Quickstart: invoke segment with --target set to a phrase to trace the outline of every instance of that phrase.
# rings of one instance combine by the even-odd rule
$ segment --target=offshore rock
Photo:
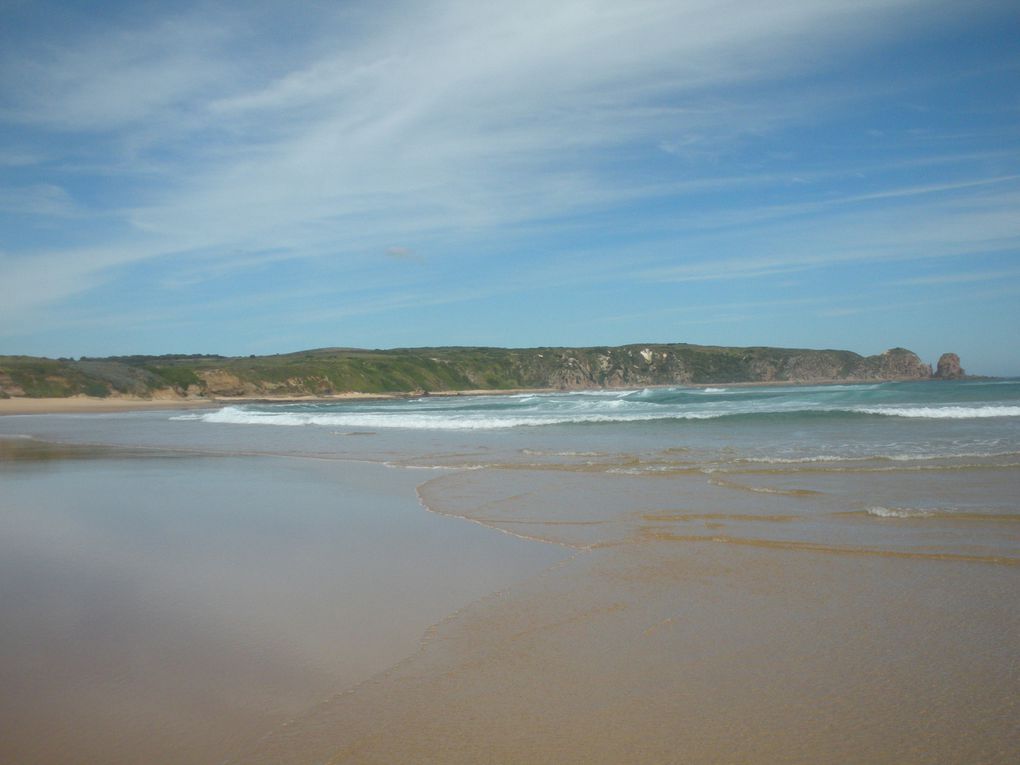
[[[962,379],[966,376],[965,371],[961,366],[959,356],[954,353],[945,353],[938,359],[937,368],[934,374],[934,378],[946,380]]]

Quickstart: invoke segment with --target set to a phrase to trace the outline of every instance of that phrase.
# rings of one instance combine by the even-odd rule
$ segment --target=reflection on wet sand
[[[117,451],[34,446],[40,457],[0,457],[2,633],[0,644],[6,691],[0,712],[18,734],[0,744],[11,761],[301,763],[621,763],[1015,762],[1020,751],[1020,606],[1020,539],[1016,453],[913,460],[866,458],[754,461],[726,448],[671,447],[630,452],[601,448],[501,448],[496,438],[474,447],[459,441],[416,450],[380,435],[374,465],[323,449],[277,457]],[[216,431],[210,445],[235,443]]]
[[[815,763],[1012,762],[1020,751],[1020,657],[1014,636],[1020,633],[1020,536],[999,521],[1013,516],[1006,512],[970,513],[964,535],[957,522],[900,523],[850,507],[889,501],[882,484],[863,477],[857,485],[800,472],[768,477],[770,492],[743,492],[709,473],[648,477],[587,470],[517,467],[441,474],[417,487],[427,508],[509,533],[576,549],[575,555],[532,580],[477,602],[436,627],[418,653],[373,680],[316,707],[267,737],[237,762],[258,763],[696,762]],[[928,490],[1005,508],[1017,477],[992,482],[977,468],[962,487]]]
[[[413,500],[416,476],[384,467],[300,459],[168,456],[153,451],[42,444],[19,438],[0,459],[0,715],[0,763],[219,763],[319,701],[388,667],[415,650],[423,630],[464,604],[565,556],[557,548],[526,544],[470,525],[444,521],[423,513]]]

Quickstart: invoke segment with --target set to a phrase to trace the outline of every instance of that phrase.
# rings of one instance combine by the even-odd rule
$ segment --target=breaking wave
[[[980,407],[948,406],[938,407],[917,406],[913,407],[885,407],[867,408],[863,407],[852,410],[866,414],[914,418],[937,419],[963,419],[1001,417],[1020,417],[1020,406],[997,406],[991,405]]]
[[[404,412],[330,412],[316,413],[280,412],[231,406],[211,413],[181,415],[170,419],[177,420],[197,420],[213,423],[244,425],[305,426],[310,425],[339,427],[456,430],[502,429],[529,426],[594,423],[639,422],[666,419],[709,419],[723,415],[710,413],[690,412],[667,418],[654,414],[614,414],[594,412],[566,416],[546,415],[515,416],[501,415],[482,415],[475,413],[460,413],[454,416],[435,412],[410,413]]]
[[[799,457],[755,456],[737,458],[733,461],[738,464],[791,465],[837,462],[912,462],[957,459],[983,459],[1020,456],[1020,452],[1014,451],[949,451],[890,453],[875,452],[857,455],[843,455],[827,454]],[[930,444],[925,447],[931,449]]]
[[[936,514],[934,510],[923,508],[907,508],[897,507],[889,508],[881,506],[875,506],[866,508],[866,512],[870,515],[881,518],[897,518],[901,519],[916,518],[926,518],[934,516]]]
[[[317,426],[352,429],[471,430],[608,423],[692,422],[735,418],[767,421],[874,417],[931,420],[958,420],[1020,417],[1020,383],[1004,386],[893,383],[868,385],[701,388],[679,387],[549,393],[527,392],[503,396],[437,396],[406,400],[275,404],[232,405],[216,411],[180,415],[172,419],[236,425]]]

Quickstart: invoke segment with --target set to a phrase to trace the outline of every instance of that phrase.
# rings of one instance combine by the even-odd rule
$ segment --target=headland
[[[575,348],[549,347],[517,349],[474,347],[451,347],[374,350],[331,348],[268,356],[229,357],[210,355],[124,356],[100,358],[57,359],[23,356],[0,356],[0,413],[79,411],[107,411],[204,405],[214,402],[245,401],[298,401],[407,396],[566,390],[684,385],[862,382],[961,378],[964,374],[956,354],[943,354],[936,371],[907,348],[894,348],[869,357],[842,350],[702,346],[680,343]]]

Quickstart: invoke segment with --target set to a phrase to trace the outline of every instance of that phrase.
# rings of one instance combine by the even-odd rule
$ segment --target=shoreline
[[[476,389],[445,391],[414,391],[387,393],[344,392],[328,396],[223,396],[208,398],[177,398],[91,397],[80,395],[65,397],[36,398],[22,397],[0,398],[0,415],[116,413],[153,410],[188,410],[240,404],[307,403],[311,404],[354,401],[381,401],[420,398],[445,398],[463,396],[499,396],[552,393],[574,393],[592,391],[617,391],[672,388],[676,387],[702,389],[721,386],[738,388],[832,385],[864,385],[894,382],[943,382],[932,378],[889,378],[870,380],[848,380],[832,379],[783,381],[759,381],[653,384],[637,386],[575,388],[568,389],[550,388]],[[996,379],[985,377],[968,377],[969,380]]]
[[[254,404],[329,403],[343,401],[382,401],[408,399],[425,397],[438,398],[465,396],[506,395],[560,392],[552,388],[523,388],[494,390],[480,389],[453,391],[382,393],[347,392],[330,396],[223,396],[211,398],[158,398],[148,399],[124,397],[110,397],[104,398],[81,396],[41,398],[15,397],[0,400],[0,416],[47,414],[111,413],[153,410],[186,410],[208,408],[238,404]]]
[[[256,403],[326,403],[332,401],[371,400],[384,400],[407,397],[412,394],[367,394],[352,392],[328,397],[310,396],[276,397],[155,398],[109,397],[104,398],[81,396],[38,398],[19,397],[0,399],[0,416],[39,414],[113,413],[152,410],[185,410],[209,408],[233,404]]]
[[[734,439],[695,430],[680,435],[649,427],[635,446],[612,435],[571,430],[568,441],[535,432],[510,442],[503,433],[471,435],[469,450],[488,463],[501,449],[546,449],[541,460],[528,456],[516,471],[483,464],[482,469],[415,473],[415,467],[446,466],[444,457],[464,445],[462,433],[438,433],[423,440],[381,433],[378,444],[332,438],[329,453],[357,464],[325,463],[319,447],[295,453],[286,439],[266,454],[240,429],[225,442],[241,460],[157,461],[141,468],[78,464],[68,471],[14,464],[22,480],[9,482],[8,549],[19,551],[36,539],[39,559],[65,545],[81,511],[83,539],[106,544],[106,506],[122,507],[125,533],[137,534],[150,555],[131,556],[130,586],[149,596],[123,606],[91,650],[83,630],[45,678],[15,654],[11,666],[28,667],[26,687],[38,689],[39,699],[66,701],[76,746],[93,760],[112,760],[101,738],[161,745],[150,731],[165,725],[165,717],[123,719],[110,729],[89,718],[95,696],[65,681],[78,655],[90,659],[111,644],[123,654],[150,646],[146,639],[186,646],[198,660],[181,663],[173,654],[170,670],[184,682],[190,709],[197,689],[239,688],[232,698],[254,697],[246,676],[208,672],[217,643],[195,641],[195,633],[172,629],[182,601],[211,638],[220,638],[221,605],[249,593],[239,612],[273,617],[222,627],[232,653],[238,628],[275,646],[288,646],[288,677],[301,687],[306,634],[323,634],[325,660],[311,680],[336,672],[306,696],[316,701],[250,724],[253,735],[227,728],[237,709],[208,713],[201,722],[241,743],[223,760],[226,736],[200,739],[207,729],[193,721],[183,743],[215,756],[193,758],[274,765],[280,761],[322,762],[356,751],[377,762],[440,761],[468,765],[484,757],[517,762],[559,757],[567,762],[667,762],[676,753],[750,760],[910,759],[916,753],[950,752],[954,761],[999,761],[993,756],[1010,745],[1008,722],[998,712],[1014,697],[1015,682],[997,671],[1017,655],[999,636],[1016,630],[1011,602],[1018,568],[1003,562],[1001,529],[994,522],[964,526],[928,512],[920,495],[975,500],[975,490],[1009,506],[1010,473],[893,470],[842,473],[837,491],[814,464],[744,464],[741,451],[725,458],[740,466],[729,483],[706,481],[690,464],[715,466],[690,452],[664,458],[683,469],[632,474],[575,468],[578,454],[608,444],[622,444],[602,467],[630,467],[632,457],[664,448],[729,446]],[[347,630],[346,596],[384,620],[466,581],[433,563],[444,555],[493,576],[479,597],[458,597],[439,615],[416,623],[375,621],[375,632],[314,633],[316,626]],[[64,601],[87,607],[88,583],[124,565],[122,536],[84,559],[93,569],[55,568],[53,587],[20,600],[40,615],[39,631]],[[7,431],[131,435],[141,423],[153,433],[145,441],[178,445],[178,426],[123,418],[0,421]],[[801,424],[769,426],[752,437],[771,454],[788,441],[804,441]],[[79,455],[78,447],[15,443],[7,451],[18,460],[19,451],[44,461]],[[225,406],[255,399],[136,400],[131,405]],[[340,613],[339,628],[313,619],[294,629],[291,615]],[[946,605],[916,610],[934,580],[945,594]],[[574,553],[533,573],[522,557]],[[199,586],[188,600],[164,600],[178,581]],[[166,539],[191,539],[200,556],[182,556]],[[380,657],[379,634],[394,642],[393,661]],[[495,571],[487,551],[505,549],[504,569]],[[159,674],[155,710],[164,698],[176,702]],[[123,624],[159,624],[159,632],[119,629]],[[547,720],[522,738],[520,721]],[[383,453],[385,471],[361,464]],[[869,422],[830,438],[870,432]],[[292,602],[317,604],[313,611],[289,611]],[[414,484],[414,513],[401,497]],[[861,512],[862,507],[890,508],[890,516]],[[818,623],[819,630],[790,630],[790,624]],[[931,739],[928,723],[934,718],[943,739]],[[174,492],[154,491],[175,475]],[[506,585],[503,571],[524,572]],[[211,610],[203,610],[207,592],[214,594]],[[364,588],[390,584],[368,597]]]
[[[183,399],[177,400],[157,399],[109,398],[97,398],[80,396],[61,398],[27,398],[23,397],[4,399],[0,399],[0,416],[48,414],[112,413],[151,410],[161,410],[192,409],[213,407],[217,405],[216,400],[195,400]]]

